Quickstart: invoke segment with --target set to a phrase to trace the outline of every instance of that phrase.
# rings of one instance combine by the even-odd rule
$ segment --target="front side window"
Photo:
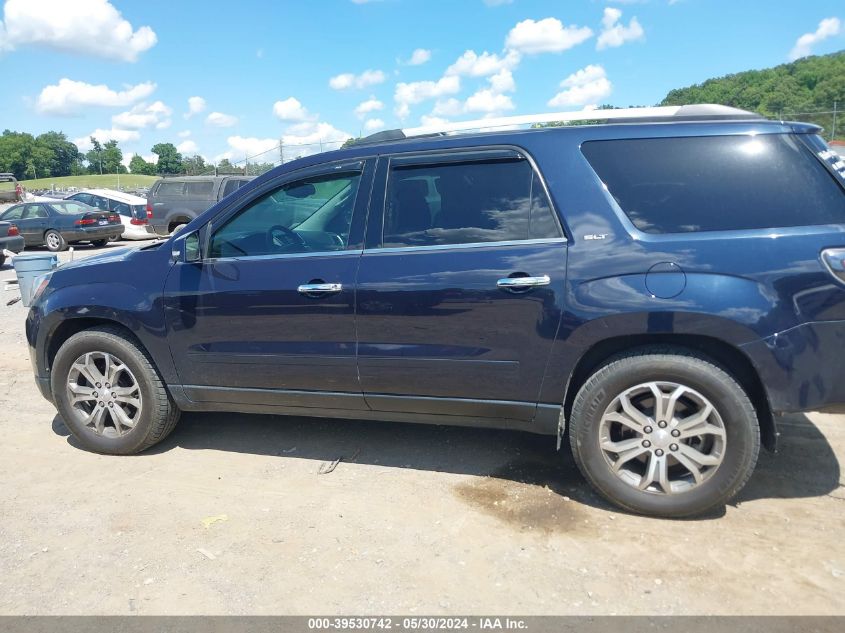
[[[397,166],[390,170],[383,234],[383,247],[445,245],[561,237],[561,233],[545,191],[528,160],[519,158],[504,160],[486,160],[440,164]]]
[[[236,257],[343,250],[347,247],[353,212],[360,179],[360,171],[305,179],[286,184],[252,201],[232,217],[213,234],[209,251],[209,257]]]
[[[74,194],[74,195],[67,198],[69,200],[75,200],[93,206],[92,195],[84,193]]]
[[[0,219],[3,221],[19,220],[21,218],[24,206],[20,205],[9,209],[4,213]]]
[[[582,146],[582,152],[619,206],[637,228],[646,233],[681,233],[707,231],[741,230],[845,223],[845,194],[833,176],[796,136],[788,134],[753,135],[672,138],[630,139],[585,142]]]

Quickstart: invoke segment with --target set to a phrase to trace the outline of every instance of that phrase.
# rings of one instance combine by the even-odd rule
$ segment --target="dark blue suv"
[[[845,166],[826,146],[813,125],[767,121],[745,113],[696,117],[376,141],[290,162],[243,186],[166,241],[65,264],[40,281],[26,325],[36,381],[84,448],[103,453],[130,455],[166,438],[183,411],[231,411],[512,428],[561,438],[568,433],[575,460],[588,480],[604,497],[629,510],[659,516],[687,516],[708,511],[734,497],[752,474],[760,445],[775,448],[777,416],[789,412],[843,408],[845,335]]]

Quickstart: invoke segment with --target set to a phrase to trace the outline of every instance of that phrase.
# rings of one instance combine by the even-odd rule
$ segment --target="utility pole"
[[[834,100],[833,109],[833,117],[831,135],[831,141],[835,139],[836,129],[837,106],[837,100]]]
[[[284,164],[284,142],[283,138],[280,138],[279,148],[280,164]]]

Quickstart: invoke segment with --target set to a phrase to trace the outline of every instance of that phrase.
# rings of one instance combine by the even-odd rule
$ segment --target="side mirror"
[[[182,256],[183,262],[190,263],[200,261],[201,257],[200,240],[198,232],[194,231],[183,238]]]

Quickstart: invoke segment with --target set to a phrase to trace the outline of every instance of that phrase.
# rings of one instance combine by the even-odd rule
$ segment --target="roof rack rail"
[[[556,112],[482,119],[459,122],[447,122],[440,124],[382,131],[361,139],[359,143],[376,143],[403,139],[413,137],[439,135],[472,130],[494,130],[498,128],[510,128],[527,125],[557,122],[563,123],[580,121],[639,122],[695,121],[720,120],[759,120],[764,118],[759,114],[727,106],[712,104],[694,104],[679,106],[662,106],[620,109],[586,109],[569,112]]]

